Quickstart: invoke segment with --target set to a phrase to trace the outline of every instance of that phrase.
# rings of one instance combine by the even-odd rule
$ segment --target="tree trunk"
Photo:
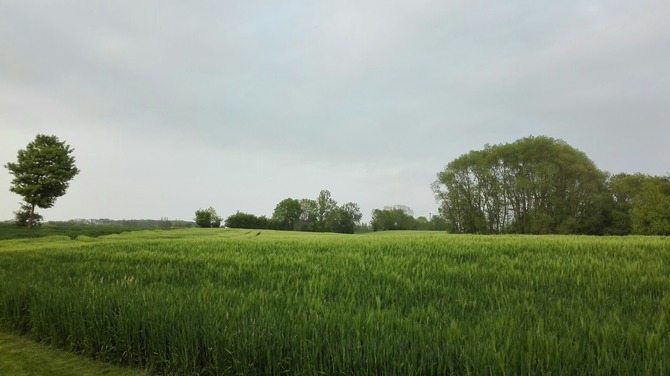
[[[33,220],[34,218],[35,204],[31,204],[31,208],[29,217],[28,226],[27,226],[29,229],[32,228]]]

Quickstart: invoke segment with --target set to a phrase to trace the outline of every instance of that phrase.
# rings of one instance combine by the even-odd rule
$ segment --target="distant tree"
[[[639,193],[634,196],[631,211],[631,216],[632,232],[635,234],[652,235],[670,235],[670,180],[666,178],[652,177],[643,182]]]
[[[430,220],[431,228],[431,230],[436,231],[447,231],[447,224],[446,220],[442,217],[438,215],[433,215]]]
[[[246,213],[238,212],[226,218],[224,225],[229,228],[261,229],[270,229],[270,221],[267,217],[263,216],[258,217],[252,214]]]
[[[337,202],[333,199],[332,199],[330,191],[326,190],[321,190],[316,200],[317,207],[316,228],[317,231],[329,231],[328,226],[329,217],[337,208]]]
[[[129,220],[124,220],[126,219],[122,220],[122,226],[127,227],[139,227],[139,223],[138,220],[133,219]]]
[[[614,235],[626,235],[632,232],[631,212],[633,204],[633,199],[640,191],[643,183],[647,176],[642,174],[631,175],[622,173],[612,176],[608,179],[608,188],[612,196],[612,200],[610,210],[610,215],[611,221],[608,233]]]
[[[175,228],[183,228],[192,227],[192,224],[193,223],[182,220],[173,220],[172,223],[172,227]]]
[[[354,225],[360,225],[360,222],[362,218],[362,214],[359,205],[356,203],[350,202],[348,202],[341,206],[342,209],[348,213],[351,217],[354,223]]]
[[[278,203],[274,210],[272,217],[272,222],[273,228],[280,230],[300,230],[300,220],[303,209],[299,200],[288,198]]]
[[[15,217],[15,221],[18,226],[25,227],[40,227],[43,217],[39,214],[37,212],[33,211],[31,216],[31,205],[30,205],[24,203],[19,210],[14,212]]]
[[[389,206],[385,206],[384,209],[389,211],[398,210],[402,211],[404,213],[409,216],[414,216],[414,213],[412,209],[406,205],[396,204],[397,205]]]
[[[424,216],[420,216],[415,219],[416,229],[419,230],[424,231],[428,231],[432,230],[432,225],[430,221],[425,217]]]
[[[326,231],[338,233],[353,234],[355,229],[356,223],[352,213],[348,211],[342,207],[337,207],[331,211],[327,217]]]
[[[301,208],[301,212],[299,224],[299,231],[318,231],[318,205],[315,200],[307,199],[301,199],[300,202]]]
[[[5,166],[14,177],[11,184],[10,191],[22,196],[29,210],[27,224],[30,229],[35,222],[35,207],[43,208],[49,208],[53,206],[57,198],[65,194],[70,182],[80,171],[75,165],[75,159],[72,155],[73,149],[68,145],[58,139],[58,137],[38,134],[33,141],[28,144],[26,148],[18,151],[17,163],[7,163]]]
[[[362,217],[358,204],[351,202],[349,202],[341,206],[335,206],[334,208],[330,208],[327,215],[325,227],[322,231],[353,234]]]
[[[639,173],[635,174],[628,174],[622,173],[610,177],[608,181],[608,188],[611,195],[610,222],[608,233],[615,235],[637,234],[656,235],[669,235],[668,228],[670,224],[670,177],[653,176]]]
[[[388,207],[384,210],[378,209],[373,210],[372,215],[371,225],[374,231],[403,230],[415,230],[417,226],[416,220],[402,208],[395,208]]]
[[[397,225],[394,215],[390,210],[374,209],[372,212],[372,218],[370,224],[374,232],[375,231],[384,231],[389,230],[396,229]]]
[[[173,226],[172,222],[167,218],[169,217],[161,217],[160,221],[158,222],[157,227],[162,228],[172,228]]]
[[[283,200],[276,206],[272,217],[271,224],[272,228],[282,230],[293,230],[300,231],[353,233],[361,222],[362,216],[359,205],[352,202],[348,202],[341,206],[338,206],[336,201],[332,198],[330,191],[322,189],[316,199],[303,199],[299,200],[288,198]]]
[[[216,210],[212,207],[208,207],[210,208],[204,210],[200,209],[195,212],[195,221],[197,226],[203,228],[217,228],[221,226],[222,218],[218,216]]]

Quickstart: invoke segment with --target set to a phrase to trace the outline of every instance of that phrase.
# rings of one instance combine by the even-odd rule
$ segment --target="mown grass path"
[[[661,237],[473,236],[410,232],[357,235],[307,234],[253,230],[192,229],[172,231],[147,231],[93,238],[58,238],[0,241],[0,327],[97,359],[169,374],[408,374],[431,375],[458,374],[546,374],[657,375],[670,373],[670,336],[668,332],[670,304],[670,239]]]
[[[115,367],[105,363],[97,362],[60,350],[41,344],[33,342],[22,337],[0,333],[0,375],[7,376],[98,376],[102,375],[113,376],[142,376],[147,374],[141,371]]]

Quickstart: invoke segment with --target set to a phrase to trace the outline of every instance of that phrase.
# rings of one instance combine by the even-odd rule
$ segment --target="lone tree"
[[[81,171],[75,165],[75,159],[72,155],[73,149],[55,136],[50,136],[38,134],[33,141],[28,144],[25,150],[18,150],[17,163],[8,163],[4,166],[15,176],[11,184],[10,191],[21,195],[29,209],[29,216],[26,222],[30,229],[35,221],[35,207],[48,208],[53,206],[57,198],[65,194],[71,179]]]

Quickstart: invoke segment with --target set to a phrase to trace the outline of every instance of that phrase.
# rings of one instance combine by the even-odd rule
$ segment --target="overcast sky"
[[[212,206],[224,217],[239,211],[270,216],[276,204],[284,198],[314,198],[326,188],[339,203],[357,202],[368,221],[372,209],[399,203],[411,207],[417,216],[438,211],[430,186],[447,163],[466,152],[532,135],[559,138],[587,154],[602,171],[670,174],[670,2],[666,0],[546,1],[411,0],[229,1],[62,1],[0,0],[0,165],[17,160],[15,155],[40,133],[56,135],[74,148],[80,173],[53,208],[40,210],[46,221],[80,218],[167,218],[193,220],[195,210]],[[8,191],[12,176],[0,168],[0,219],[11,219],[22,198]]]

